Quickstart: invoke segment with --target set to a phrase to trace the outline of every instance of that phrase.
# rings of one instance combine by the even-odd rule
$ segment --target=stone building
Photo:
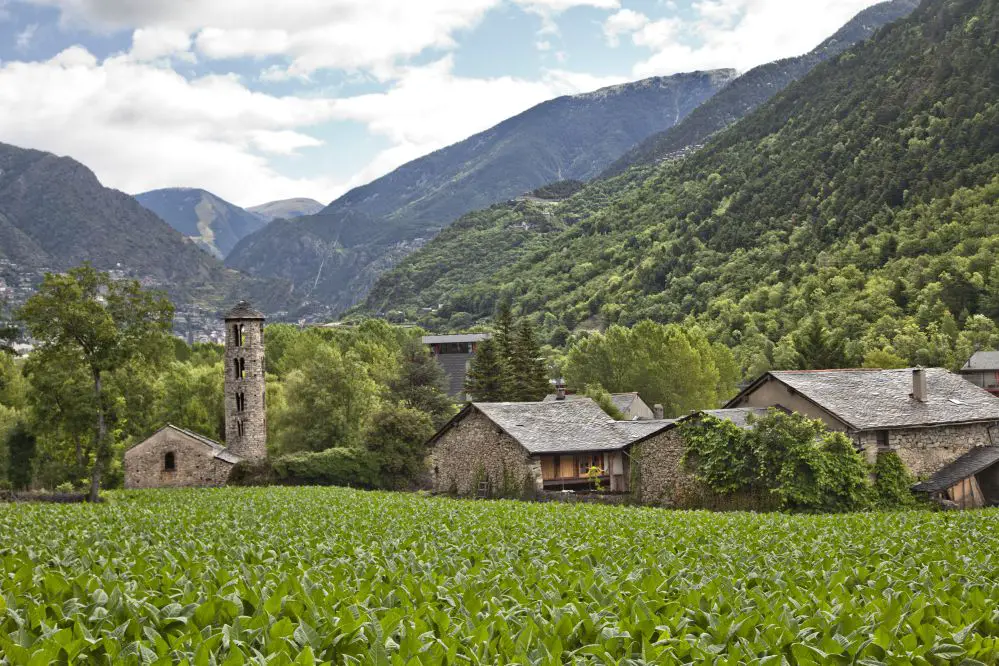
[[[637,392],[628,392],[624,393],[614,393],[610,395],[614,406],[629,420],[651,420],[662,417],[661,413],[657,416],[652,408],[644,402]],[[549,394],[544,399],[545,403],[560,400],[572,401],[585,396],[568,393],[561,389],[556,393]]]
[[[242,301],[225,315],[226,336],[225,353],[225,405],[226,441],[231,452],[247,460],[261,460],[266,458],[266,414],[265,391],[264,315]]]
[[[546,490],[585,489],[593,483],[588,470],[593,466],[602,471],[598,478],[603,487],[619,492],[628,491],[630,470],[625,449],[635,440],[661,427],[663,422],[647,421],[615,422],[591,399],[581,398],[576,400],[526,403],[470,403],[430,440],[434,491],[467,495],[479,494],[511,496]]]
[[[227,448],[208,438],[169,424],[142,442],[128,449],[124,456],[125,488],[179,487],[184,486],[218,486],[226,483],[233,466],[241,460],[260,460],[266,458],[266,438],[263,315],[244,302],[240,303],[225,315],[226,338],[224,371],[225,415]]]
[[[633,442],[627,452],[633,471],[631,477],[631,490],[635,499],[644,504],[677,508],[750,509],[770,509],[770,498],[762,496],[752,496],[742,493],[725,496],[717,495],[696,479],[683,463],[686,446],[679,427],[684,422],[709,415],[719,419],[727,420],[744,429],[750,429],[749,416],[763,417],[769,411],[760,407],[698,411],[680,419],[657,422],[662,426]]]
[[[125,488],[186,487],[220,486],[225,484],[233,466],[240,458],[215,441],[172,425],[166,425],[147,439],[126,451],[124,459]]]
[[[999,505],[999,446],[983,446],[974,448],[932,475],[929,479],[915,485],[913,490],[927,494],[934,500],[946,500],[955,504],[959,508],[974,508]]]
[[[946,370],[939,368],[914,368],[895,370],[856,369],[847,370],[771,371],[756,380],[728,403],[726,407],[780,407],[823,421],[830,429],[847,433],[873,463],[878,452],[895,451],[914,476],[930,476],[975,448],[999,444],[999,398]]]
[[[429,348],[435,359],[442,368],[447,378],[446,393],[450,396],[461,401],[465,400],[465,382],[469,366],[479,343],[492,337],[487,333],[476,333],[472,334],[444,335],[431,335],[422,337],[422,342]]]

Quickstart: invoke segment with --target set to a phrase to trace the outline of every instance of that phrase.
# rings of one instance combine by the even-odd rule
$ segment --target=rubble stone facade
[[[240,303],[225,317],[226,333],[225,356],[225,405],[226,441],[229,451],[244,459],[256,461],[265,459],[267,454],[266,443],[265,361],[264,352],[264,317],[244,303]]]
[[[472,410],[437,438],[432,450],[430,464],[433,475],[433,488],[435,492],[454,492],[460,495],[476,495],[480,481],[489,482],[492,496],[512,496],[543,491],[540,458],[530,454],[515,440],[479,411]]]
[[[632,460],[632,491],[634,499],[642,504],[681,509],[752,510],[760,511],[775,509],[776,503],[768,495],[749,491],[722,495],[715,493],[685,468],[683,460],[686,445],[678,428],[668,428],[634,445],[630,453]]]
[[[931,475],[977,446],[993,445],[990,436],[990,428],[997,427],[989,422],[959,425],[887,430],[887,449],[895,451],[913,476],[919,478]],[[863,449],[872,463],[878,450],[878,435],[874,430],[853,434],[854,439]]]
[[[203,439],[171,426],[166,426],[145,441],[126,451],[124,458],[125,488],[186,487],[221,486],[226,483],[234,463],[216,456],[223,448],[219,445],[213,446]]]

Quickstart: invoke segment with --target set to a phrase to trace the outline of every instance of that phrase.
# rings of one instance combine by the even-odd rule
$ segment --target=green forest
[[[515,313],[533,318],[543,339],[558,348],[588,331],[647,320],[701,327],[711,342],[731,347],[743,379],[771,368],[930,365],[958,368],[974,350],[999,346],[999,272],[995,272],[999,224],[999,1],[950,0],[924,3],[916,12],[826,63],[686,158],[631,170],[614,179],[593,182],[563,203],[515,201],[467,215],[382,277],[364,304],[347,315],[415,322],[435,331],[458,330],[489,320],[499,301],[510,299]]]

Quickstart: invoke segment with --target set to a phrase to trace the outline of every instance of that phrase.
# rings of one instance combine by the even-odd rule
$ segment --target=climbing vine
[[[706,416],[686,422],[681,428],[686,444],[684,464],[715,493],[726,494],[747,490],[767,490],[774,496],[782,509],[800,510],[845,511],[869,508],[874,505],[874,494],[870,479],[870,468],[845,434],[828,431],[823,422],[773,409],[766,416],[752,420],[750,429],[743,429],[728,421]]]
[[[874,486],[876,502],[880,507],[889,508],[913,506],[917,503],[916,499],[911,490],[911,486],[915,483],[915,479],[908,471],[897,453],[893,451],[886,451],[878,454],[874,469],[875,482]]]

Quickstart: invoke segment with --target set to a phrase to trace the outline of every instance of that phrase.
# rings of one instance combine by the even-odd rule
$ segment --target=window
[[[588,476],[589,469],[592,467],[596,467],[603,472],[603,457],[600,453],[596,455],[585,455],[579,456],[579,476],[582,477]]]
[[[243,421],[239,420],[237,422],[237,433],[239,437],[242,437],[244,433],[244,426]]]
[[[889,436],[887,430],[881,430],[876,432],[876,442],[878,450],[885,450],[889,448]]]
[[[243,412],[245,409],[245,394],[241,392],[236,394],[235,399],[236,397],[236,408],[237,412]]]
[[[164,471],[174,471],[176,468],[175,460],[175,456],[174,452],[166,452],[164,458]]]
[[[243,326],[238,324],[234,324],[232,330],[232,337],[234,345],[238,347],[243,347]]]
[[[238,359],[233,359],[234,375],[235,379],[243,379],[245,372],[245,359],[241,358],[236,358]]]

